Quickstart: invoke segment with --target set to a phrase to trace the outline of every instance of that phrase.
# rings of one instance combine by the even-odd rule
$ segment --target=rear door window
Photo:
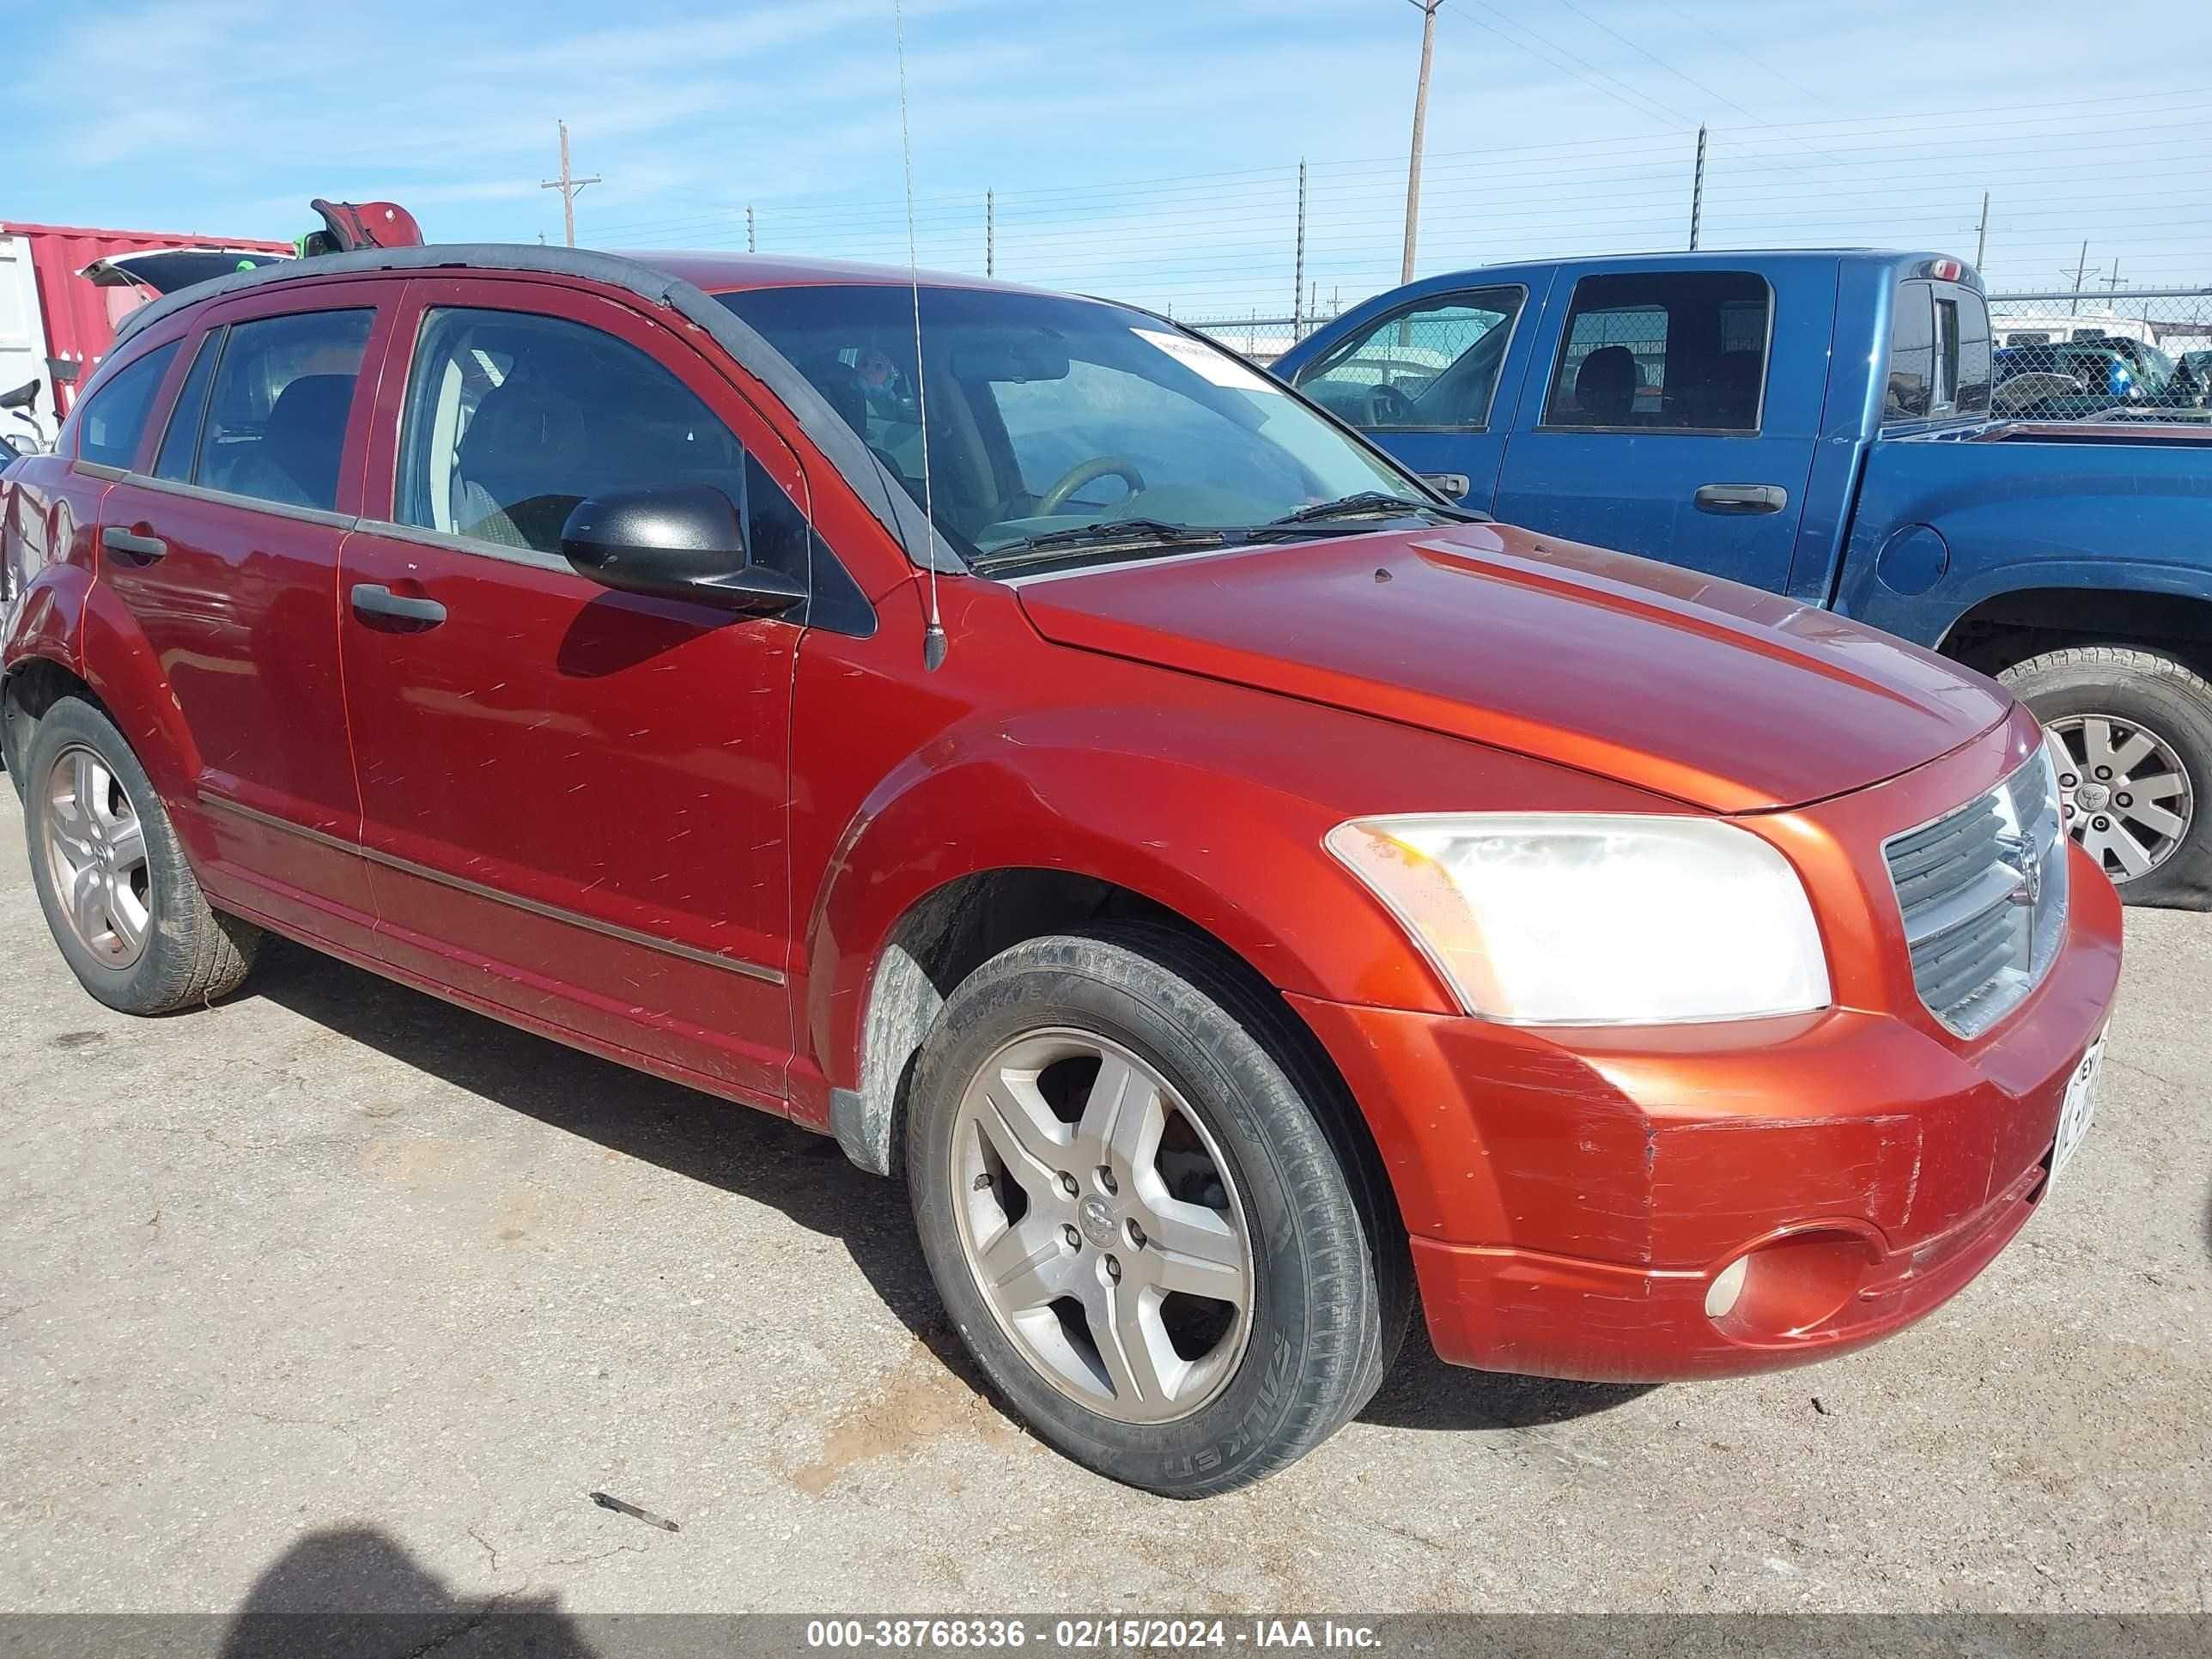
[[[1381,319],[1308,366],[1296,380],[1299,389],[1346,422],[1366,428],[1479,430],[1487,425],[1511,329],[1526,296],[1522,288],[1506,287],[1436,295]]]
[[[191,483],[204,423],[210,385],[221,349],[223,331],[218,326],[202,341],[171,413],[154,470],[155,477],[178,482]]]
[[[1543,424],[1552,428],[1753,433],[1759,428],[1772,319],[1772,294],[1764,278],[1753,272],[1669,271],[1588,276],[1576,285],[1545,408]]]
[[[293,313],[235,323],[229,327],[212,383],[194,477],[202,485],[281,505],[325,511],[335,510],[349,414],[374,315],[368,307]]]
[[[92,394],[77,414],[79,459],[127,470],[136,459],[156,396],[180,343],[172,342],[150,351],[119,370]]]

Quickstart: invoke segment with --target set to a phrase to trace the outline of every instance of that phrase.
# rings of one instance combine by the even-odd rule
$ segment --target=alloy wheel
[[[2090,714],[2057,718],[2049,722],[2061,792],[2062,817],[2070,833],[2117,883],[2142,878],[2163,865],[2185,842],[2193,817],[2194,793],[2187,770],[2172,744],[2140,723],[2110,715]]]
[[[1160,1423],[1190,1415],[1216,1396],[1235,1374],[1250,1332],[1255,1282],[1249,1223],[1233,1176],[1213,1136],[1156,1068],[1122,1045],[1093,1032],[1055,1027],[1027,1034],[1002,1047],[968,1082],[955,1120],[951,1194],[966,1263],[1000,1326],[1030,1364],[1058,1390],[1098,1413],[1124,1423]]]
[[[152,925],[150,871],[143,829],[136,807],[113,770],[93,749],[74,744],[58,755],[47,775],[46,852],[54,890],[69,927],[80,943],[104,966],[120,970],[134,966],[146,948]]]

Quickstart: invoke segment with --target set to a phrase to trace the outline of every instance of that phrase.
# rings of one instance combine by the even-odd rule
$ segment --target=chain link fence
[[[1994,408],[2000,413],[2047,419],[2212,421],[2212,289],[2169,289],[1991,295],[1990,300],[1995,357]]]
[[[1992,293],[1990,296],[1996,412],[2029,419],[2212,421],[2212,288]],[[1261,316],[1256,310],[1247,316],[1213,316],[1185,319],[1188,325],[1259,364],[1269,364],[1301,339],[1334,319],[1333,314],[1308,317]],[[1468,341],[1398,341],[1409,373],[1423,360],[1443,354],[1425,372],[1432,375],[1468,344]]]

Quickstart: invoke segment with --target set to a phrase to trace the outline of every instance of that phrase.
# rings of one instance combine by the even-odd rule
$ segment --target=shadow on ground
[[[769,1116],[563,1047],[287,942],[270,939],[249,991],[337,1033],[485,1098],[608,1148],[775,1208],[812,1233],[840,1242],[880,1299],[946,1366],[978,1394],[1000,1405],[948,1322],[915,1241],[904,1185],[862,1173],[846,1160],[834,1141]],[[1437,1359],[1418,1316],[1399,1364],[1360,1420],[1392,1426],[1440,1430],[1518,1429],[1567,1420],[1610,1408],[1648,1391],[1641,1386],[1579,1383],[1466,1370]]]
[[[549,1595],[457,1596],[392,1539],[366,1527],[310,1532],[288,1548],[258,1578],[225,1632],[219,1659],[389,1659],[392,1655],[528,1653],[535,1659],[596,1659],[597,1653]]]

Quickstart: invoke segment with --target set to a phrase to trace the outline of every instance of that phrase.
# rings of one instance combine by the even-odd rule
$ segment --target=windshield
[[[1116,524],[1128,523],[1128,539],[1163,540],[1163,532],[1218,532],[1229,538],[1316,504],[1376,494],[1419,503],[1421,489],[1283,388],[1237,358],[1145,314],[1100,301],[1000,290],[922,287],[919,303],[928,405],[928,497],[939,533],[969,560],[1070,532],[1076,541],[1099,541]],[[805,374],[919,504],[925,497],[913,290],[904,287],[843,284],[749,290],[716,296]]]

